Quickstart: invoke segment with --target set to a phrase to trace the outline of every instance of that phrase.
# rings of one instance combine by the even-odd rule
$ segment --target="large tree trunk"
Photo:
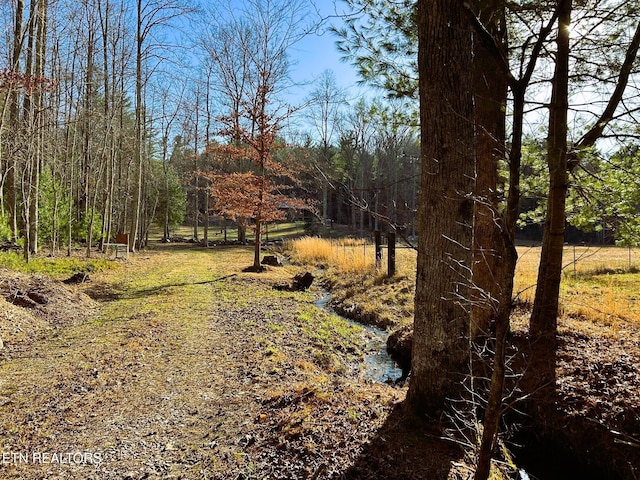
[[[547,142],[547,157],[550,181],[543,237],[542,249],[533,309],[530,321],[531,356],[525,378],[527,391],[533,394],[536,399],[552,402],[555,394],[558,301],[562,269],[562,261],[565,226],[565,210],[568,185],[567,158],[567,124],[569,69],[569,30],[572,8],[572,0],[560,0],[559,7],[556,62],[550,107],[549,130]],[[539,408],[545,408],[541,402],[535,402]]]
[[[474,50],[473,85],[474,91],[476,127],[476,193],[473,252],[473,272],[472,309],[470,335],[472,340],[487,338],[499,307],[498,303],[502,287],[497,274],[497,268],[503,260],[504,253],[500,247],[502,234],[499,220],[498,197],[498,161],[505,158],[505,127],[507,92],[507,77],[499,67],[497,58],[489,51],[489,47],[482,41],[474,41]],[[506,43],[506,30],[503,0],[484,0],[479,2],[479,19],[488,31],[502,43]]]
[[[419,45],[418,61],[420,77],[421,157],[422,166],[420,203],[418,207],[419,234],[411,379],[406,401],[412,411],[419,414],[437,415],[447,399],[455,396],[462,390],[462,382],[468,372],[469,354],[469,295],[470,291],[474,172],[473,123],[473,100],[471,94],[472,43],[470,25],[461,2],[446,0],[419,0],[417,10]]]
[[[498,186],[498,161],[505,158],[505,127],[508,80],[490,46],[478,38],[474,43],[473,83],[475,99],[476,139],[476,199],[474,216],[473,263],[473,282],[470,336],[475,345],[472,365],[474,377],[474,394],[480,396],[486,403],[480,447],[478,451],[474,480],[485,480],[489,477],[491,461],[495,448],[501,414],[505,375],[505,358],[506,336],[509,330],[513,277],[517,255],[513,242],[499,209]],[[499,44],[506,46],[505,4],[504,0],[483,0],[478,3],[478,19]],[[485,355],[487,343],[493,350],[493,364]]]

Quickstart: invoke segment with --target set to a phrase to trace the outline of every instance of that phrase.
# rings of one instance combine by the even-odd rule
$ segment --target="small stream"
[[[339,315],[329,307],[330,293],[325,293],[322,297],[315,302],[315,306],[343,319],[350,324],[359,326],[364,330],[363,335],[366,341],[365,347],[364,360],[360,365],[360,371],[364,378],[377,382],[394,384],[403,379],[403,372],[396,362],[387,352],[386,344],[389,333],[381,329],[352,320]],[[577,463],[569,461],[567,465],[560,465],[555,461],[549,462],[550,456],[542,455],[540,446],[531,445],[527,447],[516,451],[519,466],[516,479],[527,480],[539,479],[552,480],[563,478],[579,478],[587,480],[598,478],[579,468]],[[581,472],[576,476],[570,474],[566,476],[568,472]]]
[[[316,306],[332,314],[340,317],[350,324],[360,326],[364,331],[363,335],[365,339],[364,360],[360,366],[360,370],[365,378],[374,381],[384,383],[395,383],[403,377],[402,369],[398,365],[396,361],[388,354],[386,344],[389,333],[378,328],[360,323],[341,316],[334,312],[329,306],[330,295],[327,293],[320,299],[315,302]]]

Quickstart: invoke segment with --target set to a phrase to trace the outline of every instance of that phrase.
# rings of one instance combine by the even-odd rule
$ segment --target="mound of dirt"
[[[36,340],[49,331],[81,321],[91,316],[95,311],[96,303],[85,294],[72,288],[57,280],[48,277],[24,274],[5,269],[0,269],[0,338],[4,355],[13,351],[21,351],[25,344]]]

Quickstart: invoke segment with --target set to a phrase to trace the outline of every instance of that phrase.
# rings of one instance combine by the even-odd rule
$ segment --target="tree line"
[[[524,1],[478,0],[473,2],[348,0],[352,15],[338,32],[340,48],[366,81],[388,91],[389,96],[413,98],[420,102],[422,175],[419,208],[419,245],[411,380],[407,400],[413,412],[437,418],[457,400],[479,407],[483,425],[478,446],[476,479],[486,478],[495,447],[505,394],[505,351],[510,315],[514,304],[513,279],[517,256],[514,246],[517,229],[535,223],[542,225],[542,253],[530,321],[526,370],[518,372],[522,408],[532,417],[542,436],[554,437],[548,422],[556,408],[556,366],[558,299],[566,228],[570,224],[588,231],[601,231],[602,239],[630,246],[639,245],[637,126],[640,25],[637,1],[593,0]]]
[[[537,205],[543,224],[541,257],[529,326],[526,368],[519,372],[520,407],[532,418],[540,435],[553,439],[553,413],[557,408],[556,372],[558,301],[567,219],[588,225],[597,215],[614,230],[621,242],[633,242],[633,219],[623,221],[629,212],[638,212],[637,194],[631,194],[627,208],[608,192],[588,192],[589,176],[599,185],[615,171],[617,179],[628,185],[637,181],[632,168],[636,127],[638,55],[640,28],[637,2],[607,0],[532,2],[420,0],[416,2],[350,1],[355,16],[340,33],[344,52],[369,80],[390,90],[391,96],[410,96],[419,100],[421,133],[421,191],[418,206],[418,257],[411,375],[406,402],[412,412],[432,419],[481,417],[482,428],[478,432],[475,479],[487,479],[498,436],[506,390],[506,344],[513,301],[513,280],[517,258],[515,235],[521,215],[525,153],[539,155],[542,197]],[[525,134],[528,122],[540,124],[541,141],[533,142]],[[606,139],[616,139],[615,153],[606,153]],[[476,428],[472,420],[460,429]],[[592,208],[602,208],[606,213],[600,216]],[[575,211],[570,212],[570,191]]]
[[[8,56],[2,68],[0,142],[0,235],[23,245],[26,259],[44,247],[56,252],[82,242],[88,254],[118,233],[128,233],[131,250],[145,247],[153,221],[163,227],[165,240],[171,237],[171,230],[185,218],[194,225],[194,238],[199,239],[198,227],[214,216],[237,223],[242,239],[248,225],[260,232],[255,207],[238,203],[240,191],[260,178],[265,182],[277,177],[269,188],[255,191],[254,199],[288,185],[288,192],[274,204],[307,208],[320,218],[348,225],[361,233],[378,227],[381,221],[413,231],[412,221],[416,207],[418,160],[417,121],[406,105],[373,98],[349,99],[331,71],[326,71],[308,87],[303,99],[287,103],[282,95],[291,89],[304,90],[291,80],[291,47],[321,22],[305,3],[247,1],[241,10],[225,2],[194,7],[191,1],[93,0],[82,2],[23,0],[1,5]],[[276,208],[262,220],[275,220]],[[231,174],[236,175],[236,189],[232,190]],[[235,198],[235,205],[221,200]]]

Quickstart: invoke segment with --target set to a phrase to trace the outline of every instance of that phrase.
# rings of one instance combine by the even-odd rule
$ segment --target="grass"
[[[240,443],[256,430],[255,418],[268,423],[274,417],[263,401],[274,397],[286,405],[297,389],[321,403],[350,401],[343,411],[354,410],[347,416],[366,419],[354,397],[343,398],[344,385],[357,382],[353,368],[359,362],[363,343],[362,330],[314,306],[312,292],[277,292],[271,286],[288,280],[301,269],[295,266],[273,267],[260,274],[241,272],[253,257],[251,247],[223,247],[211,249],[169,243],[131,256],[128,262],[119,262],[120,268],[105,268],[94,274],[91,282],[74,287],[89,292],[101,304],[99,317],[88,317],[38,341],[36,354],[22,352],[15,358],[7,358],[0,366],[0,394],[12,401],[0,404],[0,440],[9,450],[32,449],[57,451],[65,445],[103,453],[110,468],[118,469],[120,479],[143,457],[150,472],[157,465],[171,465],[163,476],[196,478],[201,466],[185,473],[179,470],[202,461],[214,475],[237,467],[228,463],[227,453],[247,455]],[[318,408],[307,411],[291,406],[291,419],[283,418],[283,430],[293,438],[317,426]],[[18,465],[5,478],[26,478]],[[155,443],[170,447],[151,452],[149,445]],[[391,388],[385,387],[385,398],[397,395]],[[203,448],[203,444],[216,443],[216,451]],[[53,267],[40,267],[40,271],[57,272]],[[181,457],[192,456],[187,463]]]
[[[0,252],[0,267],[22,272],[26,273],[43,274],[59,279],[78,272],[98,272],[118,268],[119,263],[102,258],[89,259],[78,257],[58,257],[54,258],[35,256],[27,263],[24,259],[22,255],[14,252]]]
[[[260,444],[282,446],[289,442],[334,439],[333,426],[353,425],[353,433],[372,422],[373,409],[384,403],[373,388],[349,383],[350,366],[362,346],[360,329],[314,307],[312,293],[274,291],[270,286],[290,279],[302,266],[273,267],[262,273],[239,273],[252,259],[251,247],[222,247],[210,249],[172,244],[131,255],[129,262],[96,263],[94,281],[78,287],[89,289],[102,303],[100,318],[83,321],[44,339],[40,351],[10,359],[0,366],[0,395],[12,401],[0,405],[1,442],[11,448],[57,449],[66,444],[103,451],[120,477],[138,467],[136,458],[143,457],[155,465],[170,465],[164,475],[195,479],[204,464],[215,474],[231,468],[228,458],[246,465],[245,473],[252,471],[260,458],[240,446],[246,438],[260,442],[259,427],[273,433],[274,439]],[[637,287],[640,277],[636,270],[629,270],[627,249],[576,247],[567,247],[561,299],[564,319],[583,316],[595,324],[612,325],[639,320]],[[334,284],[333,296],[355,303],[398,324],[412,320],[416,253],[400,247],[397,252],[397,273],[391,278],[373,265],[373,248],[354,239],[340,243],[330,242],[329,256],[316,255],[313,265],[323,268],[324,281]],[[515,291],[529,302],[532,298],[540,248],[520,247]],[[87,269],[80,259],[41,259],[61,264],[55,267],[35,259],[29,268],[52,274]],[[370,259],[358,270],[334,254],[336,250]],[[387,400],[395,394],[388,386],[376,386]],[[328,251],[314,239],[308,252]],[[164,446],[156,452],[149,449],[151,441]],[[11,478],[26,478],[23,471],[11,472]],[[202,444],[218,444],[215,451],[204,450]],[[632,252],[632,266],[640,260],[637,250]],[[179,471],[193,464],[193,471]]]
[[[329,266],[341,273],[357,273],[365,271],[371,271],[375,268],[373,256],[373,247],[367,244],[365,240],[348,238],[337,240],[329,240],[317,237],[306,237],[292,240],[289,247],[293,253],[292,260],[297,263],[319,267],[325,267]]]
[[[376,269],[374,247],[359,239],[328,240],[315,237],[305,237],[289,243],[293,263],[312,265],[323,270],[322,281],[331,289],[333,301],[346,306],[357,305],[362,317],[371,317],[375,323],[382,327],[411,321],[413,314],[413,296],[415,281],[415,251],[399,247],[396,258],[397,270],[393,278],[387,278],[385,261],[380,267]]]
[[[266,230],[263,234],[263,241],[269,241],[284,240],[290,238],[299,237],[305,234],[305,222],[275,222],[268,225]],[[224,228],[217,224],[212,220],[208,232],[208,240],[213,243],[225,241]],[[193,226],[187,225],[181,225],[176,228],[171,230],[171,237],[192,238],[194,231]],[[226,241],[233,241],[237,240],[237,227],[229,225],[227,228]],[[151,228],[150,234],[152,238],[162,238],[162,228],[156,225]],[[247,240],[253,240],[255,236],[251,228],[247,228]],[[201,241],[204,235],[204,226],[198,226],[198,237]]]
[[[364,315],[376,315],[381,325],[398,325],[411,322],[413,315],[416,252],[408,248],[399,248],[396,253],[396,275],[388,279],[385,269],[376,270],[373,259],[374,252],[371,246],[365,250],[362,246],[345,246],[334,241],[306,237],[291,243],[293,261],[302,263],[306,262],[324,269],[323,279],[331,287],[333,299],[339,302],[359,305]],[[564,254],[564,270],[560,293],[561,319],[567,320],[579,317],[595,324],[610,326],[619,321],[640,322],[640,306],[638,288],[640,281],[640,250],[616,247],[566,246]],[[518,250],[519,258],[516,270],[514,294],[522,304],[533,303],[541,247],[521,246]],[[361,258],[359,267],[349,259],[356,256]],[[341,256],[339,252],[348,252]]]
[[[617,247],[566,246],[564,252],[564,269],[560,295],[561,319],[583,318],[595,324],[610,326],[617,321],[628,321],[640,324],[640,308],[638,304],[638,285],[640,281],[638,270],[640,263],[640,250]],[[534,300],[536,279],[540,255],[540,247],[522,247],[518,249],[519,259],[516,271],[514,292],[522,302],[531,304]]]

